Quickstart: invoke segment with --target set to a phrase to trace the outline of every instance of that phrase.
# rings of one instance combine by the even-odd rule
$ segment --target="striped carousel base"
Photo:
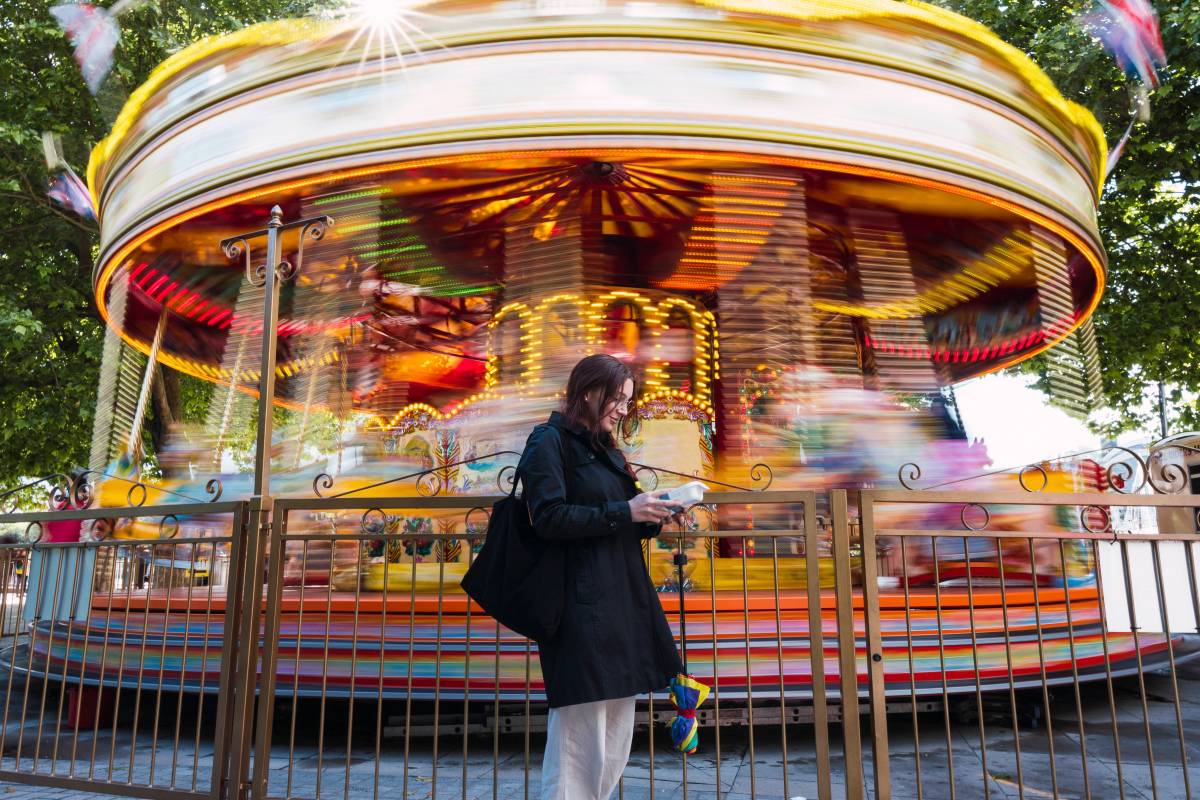
[[[528,663],[529,689],[535,702],[543,697],[535,645],[497,625],[459,594],[389,592],[385,601],[380,593],[292,587],[284,589],[277,668],[277,694],[404,698],[524,698]],[[1006,610],[998,590],[975,588],[972,609],[965,589],[942,588],[940,616],[932,589],[911,592],[906,610],[903,592],[882,592],[880,621],[888,696],[937,695],[975,690],[977,680],[985,691],[1032,685],[1062,683],[1136,672],[1139,658],[1145,670],[1167,663],[1170,643],[1177,662],[1197,655],[1191,642],[1158,634],[1103,633],[1095,588],[1041,588],[1035,606],[1032,588],[1008,588]],[[225,598],[215,595],[202,606],[180,591],[155,593],[93,610],[86,622],[39,622],[34,625],[27,658],[18,659],[17,668],[67,681],[95,685],[116,685],[217,692]],[[718,682],[722,698],[778,697],[781,679],[786,696],[800,700],[811,696],[812,674],[806,594],[798,591],[781,592],[778,611],[773,591],[685,593],[687,658],[691,672],[702,682]],[[822,592],[823,661],[829,694],[839,694],[833,592]],[[864,623],[859,596],[855,619],[860,683],[865,683]],[[678,593],[660,595],[674,631],[679,634]]]

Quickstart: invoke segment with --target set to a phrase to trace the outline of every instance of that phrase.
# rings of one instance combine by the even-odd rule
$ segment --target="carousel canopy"
[[[165,62],[133,96],[89,165],[103,233],[94,286],[102,313],[127,342],[161,361],[193,375],[252,386],[257,377],[250,339],[262,333],[261,308],[241,262],[226,258],[219,241],[262,226],[274,204],[289,218],[328,212],[337,222],[323,241],[307,243],[298,278],[284,288],[278,329],[280,394],[284,402],[341,401],[385,416],[415,402],[453,408],[506,385],[533,387],[559,352],[622,348],[645,362],[650,385],[710,402],[723,365],[751,340],[778,346],[782,361],[877,375],[881,386],[908,387],[911,375],[941,385],[1019,361],[1061,340],[1086,319],[1102,294],[1104,255],[1095,224],[1105,146],[1098,124],[1085,110],[1063,98],[1036,65],[973,21],[930,6],[881,0],[641,2],[435,2],[381,19],[274,22],[196,44]],[[796,325],[783,332],[757,309],[780,307]]]

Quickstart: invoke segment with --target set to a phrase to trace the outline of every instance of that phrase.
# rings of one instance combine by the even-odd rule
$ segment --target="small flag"
[[[92,94],[96,94],[112,66],[114,50],[119,39],[119,28],[113,15],[107,9],[84,3],[70,3],[52,7],[50,11],[70,40],[74,48],[74,55],[85,82]]]
[[[1083,27],[1098,37],[1128,76],[1135,77],[1151,89],[1160,86],[1159,72],[1166,66],[1166,57],[1160,31],[1158,17],[1152,6],[1145,0],[1100,0],[1096,7],[1079,19]]]
[[[52,178],[46,194],[55,202],[79,216],[92,221],[97,220],[90,193],[83,182],[67,164],[60,164],[58,173]]]
[[[1104,177],[1106,181],[1111,175],[1122,155],[1131,135],[1136,119],[1133,119],[1129,124],[1115,147],[1111,149],[1107,157]]]

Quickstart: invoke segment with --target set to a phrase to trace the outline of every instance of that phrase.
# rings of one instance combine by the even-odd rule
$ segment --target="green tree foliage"
[[[175,50],[205,36],[237,29],[253,22],[304,13],[313,4],[305,0],[157,0],[122,17],[122,36],[112,73],[96,99],[87,90],[74,63],[70,45],[50,13],[48,0],[0,0],[0,27],[4,32],[4,46],[0,51],[0,85],[5,86],[5,101],[0,104],[0,220],[5,228],[0,241],[0,488],[17,485],[21,477],[43,475],[87,462],[103,331],[90,290],[97,229],[49,203],[44,190],[48,179],[40,141],[42,130],[61,134],[66,158],[77,172],[84,175],[90,147],[104,135],[128,92],[144,81],[154,67]],[[176,395],[187,406],[190,381],[184,380]],[[152,409],[149,428],[163,428]]]
[[[1167,384],[1172,431],[1200,429],[1197,368],[1200,364],[1200,176],[1200,53],[1195,44],[1200,36],[1200,5],[1182,0],[1156,3],[1168,62],[1161,87],[1151,95],[1151,119],[1138,125],[1105,190],[1100,208],[1100,226],[1109,255],[1109,273],[1105,296],[1095,316],[1106,402],[1115,413],[1115,422],[1103,426],[1107,434],[1135,428],[1157,429],[1151,420],[1157,410],[1145,407],[1145,393],[1161,380]],[[984,23],[1035,60],[1068,97],[1091,109],[1101,122],[1113,147],[1129,123],[1130,83],[1096,41],[1072,23],[1073,16],[1090,7],[1092,2],[1029,0],[942,0],[939,4]]]

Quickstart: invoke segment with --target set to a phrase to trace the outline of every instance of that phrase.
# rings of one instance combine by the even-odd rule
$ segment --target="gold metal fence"
[[[1196,704],[1189,693],[1200,636],[1191,496],[835,490],[709,492],[686,527],[644,542],[645,564],[691,673],[714,690],[700,710],[701,748],[693,757],[674,753],[665,729],[674,711],[665,692],[639,700],[634,745],[619,797],[705,797],[1190,797]],[[277,500],[268,508],[221,502],[9,515],[0,522],[27,525],[30,541],[0,545],[0,675],[5,702],[0,728],[0,781],[157,798],[526,797],[537,794],[546,716],[536,645],[501,627],[468,601],[457,585],[483,538],[493,496],[355,497]],[[1116,507],[1174,510],[1191,528],[1152,535],[1111,533]],[[80,524],[87,542],[49,542],[52,525]]]
[[[252,787],[254,797],[386,796],[394,788],[404,797],[418,785],[431,796],[536,795],[546,709],[535,645],[497,625],[466,599],[457,585],[484,533],[493,497],[395,497],[390,498],[277,501],[270,543],[262,683]],[[619,795],[676,786],[680,796],[709,796],[720,789],[770,797],[809,781],[812,792],[828,796],[829,774],[809,767],[803,777],[788,756],[788,727],[806,726],[819,763],[829,763],[831,718],[844,727],[847,759],[857,759],[857,713],[844,716],[829,707],[840,695],[825,684],[826,651],[855,646],[853,632],[828,640],[821,611],[822,584],[831,585],[835,568],[850,574],[848,539],[832,550],[816,524],[816,498],[813,492],[710,492],[688,531],[674,531],[643,546],[648,569],[692,673],[714,689],[699,717],[706,726],[704,766],[672,751],[664,728],[674,714],[664,692],[640,703],[634,753]],[[766,736],[777,764],[760,766],[755,751]],[[688,556],[683,592],[679,591],[677,552]],[[315,760],[316,776],[307,781],[300,763]],[[737,726],[735,755],[721,751]],[[363,726],[355,721],[364,712],[371,716]],[[415,774],[416,751],[424,768]],[[311,658],[320,666],[305,672]],[[853,669],[853,655],[841,662]]]
[[[25,526],[27,541],[0,545],[0,626],[5,643],[0,668],[3,702],[0,723],[0,780],[51,787],[166,799],[224,796],[232,706],[229,702],[238,597],[212,580],[216,563],[242,564],[241,548],[248,504],[212,502],[164,506],[91,509],[7,515],[1,521]],[[194,536],[195,524],[202,519],[210,530]],[[83,541],[52,541],[60,531],[65,539]]]
[[[871,692],[918,694],[924,672],[938,675],[927,687],[940,702],[940,713],[871,719],[876,753],[887,752],[896,786],[876,758],[875,795],[923,798],[990,797],[1191,797],[1197,703],[1182,690],[1180,670],[1190,669],[1193,689],[1200,674],[1187,664],[1200,653],[1200,599],[1196,580],[1197,502],[1195,496],[1106,492],[1057,494],[1028,491],[864,491],[858,499],[862,548],[867,552],[892,551],[888,577],[902,602],[882,609],[878,601],[866,603],[868,632],[892,621],[904,634],[901,675],[888,675],[872,638],[867,673]],[[1160,532],[1151,534],[1112,532],[1118,508],[1157,511]],[[923,588],[914,581],[911,554],[919,549],[933,554]],[[1060,525],[1065,514],[1082,530],[1064,531]],[[1165,575],[1164,553],[1171,555],[1174,577]],[[934,628],[913,624],[917,609]]]

